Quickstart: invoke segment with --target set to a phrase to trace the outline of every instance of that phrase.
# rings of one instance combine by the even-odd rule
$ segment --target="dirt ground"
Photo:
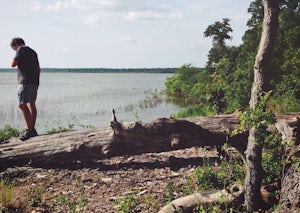
[[[13,193],[13,197],[8,208],[2,208],[2,212],[57,212],[82,212],[86,213],[93,212],[107,213],[116,212],[126,212],[126,206],[135,202],[137,203],[134,212],[158,212],[160,208],[164,206],[168,200],[170,195],[170,189],[174,199],[178,198],[182,196],[182,190],[179,190],[187,181],[189,175],[194,171],[197,166],[202,165],[204,158],[213,158],[217,157],[215,150],[208,150],[204,148],[192,148],[182,150],[160,153],[151,153],[134,156],[116,157],[95,162],[88,165],[79,162],[73,165],[54,166],[47,168],[22,167],[14,168],[10,168],[0,173],[0,179],[14,181]],[[127,204],[124,198],[129,198]]]

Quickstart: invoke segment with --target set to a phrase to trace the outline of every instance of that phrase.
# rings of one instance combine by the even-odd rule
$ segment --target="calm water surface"
[[[178,112],[179,107],[165,101],[153,107],[146,107],[143,101],[152,97],[151,93],[163,90],[166,79],[173,74],[131,73],[41,73],[41,80],[37,101],[38,115],[36,127],[39,133],[44,133],[52,128],[66,127],[70,124],[74,124],[76,128],[82,128],[88,126],[101,127],[108,126],[111,118],[111,108],[115,109],[118,120],[127,121],[135,121],[139,120],[146,122],[153,120],[159,117],[167,117]],[[17,98],[17,87],[16,72],[11,73],[0,73],[0,89],[1,93],[0,100],[0,128],[7,124],[19,129],[25,129],[25,123],[18,107]]]

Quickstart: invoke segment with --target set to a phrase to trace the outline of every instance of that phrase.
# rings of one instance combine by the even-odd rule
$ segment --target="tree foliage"
[[[232,30],[229,23],[230,20],[227,18],[223,18],[223,20],[222,22],[216,21],[213,25],[209,25],[207,29],[205,30],[204,35],[206,37],[212,37],[214,45],[220,47],[225,46],[225,40],[231,39],[231,36],[228,34],[233,31]]]
[[[206,29],[204,36],[212,38],[212,47],[209,52],[206,67],[202,69],[194,67],[191,65],[185,65],[175,70],[175,75],[167,80],[166,87],[167,92],[170,97],[174,97],[183,106],[188,107],[183,111],[188,111],[193,115],[202,115],[224,113],[230,113],[238,109],[248,109],[251,87],[253,80],[253,70],[256,53],[258,48],[262,30],[263,12],[263,6],[261,0],[255,0],[250,3],[248,10],[251,16],[247,23],[248,28],[244,34],[242,39],[242,43],[238,46],[227,46],[225,42],[231,38],[230,34],[232,31],[229,19],[225,18],[221,21],[217,21]],[[268,90],[272,90],[272,96],[269,100],[267,106],[276,112],[286,112],[299,111],[300,107],[300,9],[300,0],[283,0],[280,6],[279,21],[279,29],[276,37],[275,48],[272,55],[270,71],[268,76],[269,81]],[[183,113],[184,117],[190,114]]]

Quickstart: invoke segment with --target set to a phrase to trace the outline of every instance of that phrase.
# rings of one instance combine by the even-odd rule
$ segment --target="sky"
[[[231,34],[232,38],[226,45],[241,45],[243,35],[247,28],[246,24],[251,15],[246,12],[252,0],[122,0],[0,0],[1,4],[0,11],[0,68],[9,68],[15,53],[10,47],[12,37],[22,37],[27,45],[34,49],[38,54],[41,68],[159,68],[178,67],[187,64],[198,67],[204,67],[207,60],[207,54],[212,45],[212,39],[202,36],[208,26],[227,17],[233,30]]]

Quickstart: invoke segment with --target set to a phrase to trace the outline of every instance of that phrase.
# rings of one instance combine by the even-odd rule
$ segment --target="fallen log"
[[[51,164],[66,163],[70,163],[78,161],[88,161],[97,160],[114,156],[131,155],[154,152],[153,153],[175,150],[197,146],[222,146],[227,140],[228,133],[225,130],[234,128],[238,123],[238,119],[236,115],[225,115],[221,116],[200,117],[189,120],[161,118],[149,123],[133,122],[118,122],[115,118],[111,123],[111,128],[88,129],[40,136],[32,138],[25,142],[21,142],[18,138],[11,138],[7,144],[0,144],[0,164],[2,168],[6,168],[10,166],[16,166],[30,163],[39,166]],[[236,136],[233,140],[238,138],[241,136]]]
[[[228,141],[243,154],[247,144],[247,132],[239,134],[233,137],[227,135],[240,123],[236,114],[220,115],[204,117],[198,117],[187,119],[173,119],[161,118],[149,123],[133,122],[118,122],[115,117],[111,124],[111,128],[87,129],[61,133],[50,135],[44,135],[32,138],[25,142],[21,142],[16,138],[11,138],[7,144],[0,144],[0,168],[4,169],[11,166],[19,166],[25,164],[31,163],[31,165],[41,166],[50,164],[71,163],[79,161],[86,162],[102,159],[114,156],[131,155],[154,152],[154,153],[181,149],[200,146],[221,146]],[[289,124],[294,123],[298,118],[298,114],[290,114],[279,117],[280,127],[284,131],[289,133],[284,136],[288,138],[294,137],[291,128]]]

